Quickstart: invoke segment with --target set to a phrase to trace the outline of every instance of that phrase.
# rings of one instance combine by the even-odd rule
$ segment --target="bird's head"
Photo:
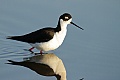
[[[67,24],[72,24],[77,27],[83,30],[85,30],[74,23],[72,21],[72,17],[69,13],[65,13],[63,14],[59,17],[60,24],[64,24],[69,25]]]

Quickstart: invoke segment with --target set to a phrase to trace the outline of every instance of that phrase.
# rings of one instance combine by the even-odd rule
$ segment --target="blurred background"
[[[80,78],[84,78],[84,80],[119,80],[120,74],[120,0],[65,0],[53,0],[55,1],[47,0],[42,0],[44,1],[38,0],[0,0],[0,79],[3,80],[37,80],[55,80],[55,77],[47,77],[41,76],[30,70],[26,68],[17,66],[13,66],[6,64],[7,60],[21,60],[26,57],[31,56],[29,52],[23,50],[23,49],[27,49],[31,47],[29,44],[5,39],[6,36],[16,35],[20,35],[24,34],[40,29],[44,27],[52,27],[50,26],[56,27],[60,15],[66,12],[70,13],[73,17],[73,22],[74,22],[78,25],[83,26],[81,27],[85,29],[83,31],[76,27],[72,25],[68,25],[68,32],[63,44],[59,48],[54,51],[50,51],[53,53],[63,60],[65,66],[67,71],[67,79],[70,80],[79,80]],[[34,50],[35,52],[39,52],[38,50]]]

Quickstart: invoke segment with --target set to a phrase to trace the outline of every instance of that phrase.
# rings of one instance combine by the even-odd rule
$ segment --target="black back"
[[[53,38],[55,30],[55,28],[42,28],[44,29],[40,29],[34,32],[24,35],[20,36],[15,36],[9,37],[6,39],[11,39],[20,41],[29,43],[33,43],[40,42],[38,43],[42,42],[46,42]]]

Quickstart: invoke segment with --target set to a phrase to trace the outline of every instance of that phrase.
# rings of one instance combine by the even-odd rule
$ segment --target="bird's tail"
[[[25,66],[25,63],[23,62],[18,62],[10,60],[7,60],[10,62],[5,64],[17,65],[21,66]]]
[[[6,38],[6,39],[10,39],[19,41],[26,42],[28,41],[21,36],[9,36],[7,37]]]
[[[7,36],[6,39],[18,40],[20,37],[21,36]]]
[[[18,65],[20,65],[20,63],[15,61],[9,60],[8,59],[9,63],[5,63],[7,64]]]

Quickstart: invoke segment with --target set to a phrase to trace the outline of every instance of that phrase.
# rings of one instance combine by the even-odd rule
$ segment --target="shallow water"
[[[11,1],[1,0],[0,3],[0,79],[3,80],[37,80],[55,80],[55,78],[53,77],[43,77],[28,69],[23,67],[13,66],[6,64],[7,60],[17,60],[17,61],[21,60],[26,57],[31,56],[32,56],[29,52],[24,50],[29,48],[32,47],[28,44],[20,42],[5,39],[6,36],[16,35],[20,35],[31,32],[44,27],[46,26],[49,27],[48,25],[53,26],[57,25],[57,21],[59,16],[65,12],[69,12],[71,13],[73,17],[73,21],[77,24],[82,26],[85,30],[80,30],[72,25],[68,25],[68,33],[62,46],[60,47],[56,50],[51,52],[55,53],[56,55],[62,59],[65,65],[67,72],[67,79],[70,80],[78,80],[83,77],[87,80],[119,80],[120,72],[120,36],[119,38],[120,32],[120,14],[120,1],[118,0],[91,0],[67,1],[62,1],[64,0],[57,1],[51,2],[53,1],[25,0],[27,1],[22,0],[18,1],[10,0]],[[35,52],[39,52],[38,50],[34,50]]]

